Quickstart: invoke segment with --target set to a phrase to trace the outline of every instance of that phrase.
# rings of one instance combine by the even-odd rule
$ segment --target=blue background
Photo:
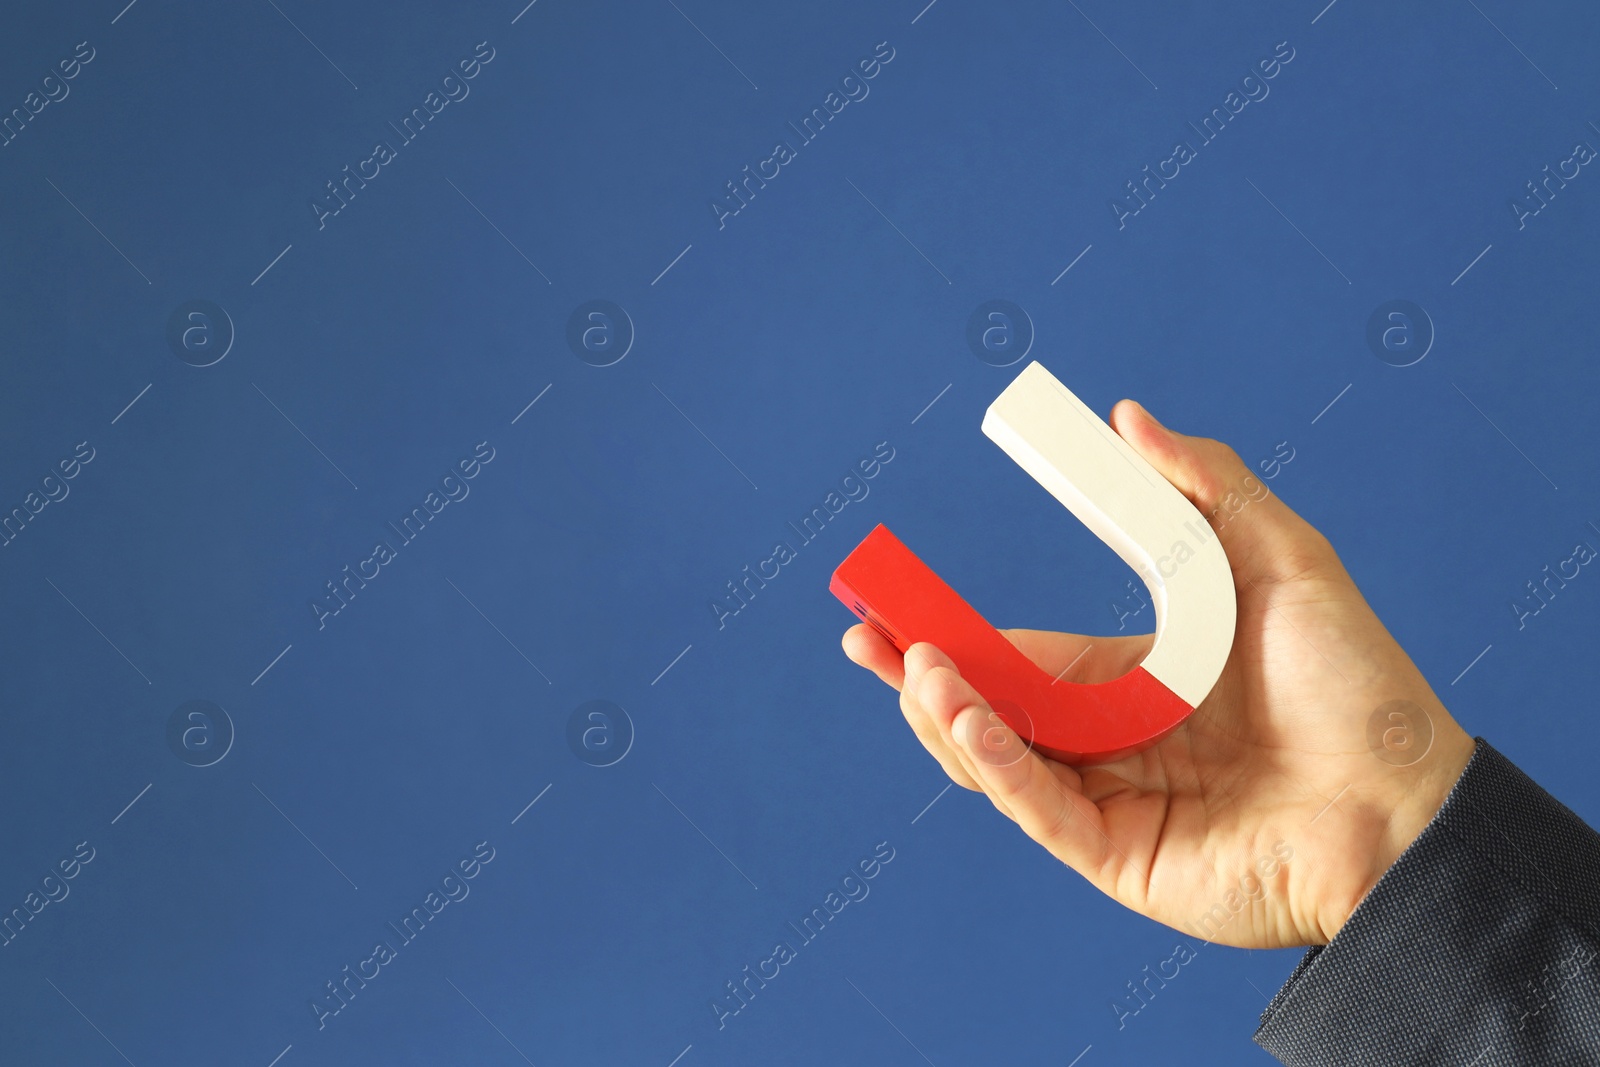
[[[1510,602],[1600,523],[1593,429],[1597,183],[1589,166],[1520,230],[1509,200],[1600,132],[1594,5],[1475,3],[1075,4],[638,2],[239,4],[111,0],[13,11],[0,50],[0,109],[10,110],[84,39],[95,56],[0,154],[1,506],[10,511],[84,440],[95,457],[1,552],[0,911],[18,907],[57,861],[88,840],[96,857],[0,954],[0,1022],[12,1060],[29,1063],[535,1064],[1150,1063],[1172,1054],[1269,1063],[1249,1040],[1259,1012],[1300,954],[1209,947],[1120,1031],[1111,1003],[1182,937],[1107,900],[938,770],[907,731],[891,693],[838,651],[850,615],[826,591],[830,570],[876,522],[886,522],[996,623],[1109,633],[1128,570],[980,434],[981,412],[1018,370],[982,362],[964,340],[968,316],[986,299],[1012,300],[1031,317],[1036,357],[1100,412],[1133,395],[1175,428],[1227,440],[1250,462],[1293,448],[1271,487],[1328,534],[1373,605],[1454,713],[1592,823],[1600,813],[1593,763],[1600,580],[1585,573],[1520,630]],[[1283,41],[1295,50],[1269,89],[1120,230],[1109,202]],[[482,840],[494,861],[323,1030],[308,1005]],[[844,912],[722,1030],[708,1004],[885,840],[895,857]],[[869,88],[721,229],[709,204],[883,40],[895,50]],[[495,459],[321,630],[309,605],[483,440]],[[322,229],[308,204],[483,41],[495,58]],[[883,440],[895,458],[722,629],[710,603]],[[1393,298],[1426,308],[1437,337],[1421,363],[1394,368],[1367,347],[1367,316]],[[167,343],[167,316],[195,298],[224,307],[237,337],[220,363],[194,368]],[[626,359],[596,368],[567,345],[567,317],[597,298],[625,308],[636,335]],[[236,735],[223,760],[192,767],[166,742],[168,716],[194,698],[224,707]],[[598,698],[625,708],[633,738],[619,763],[592,767],[567,742],[573,709]]]

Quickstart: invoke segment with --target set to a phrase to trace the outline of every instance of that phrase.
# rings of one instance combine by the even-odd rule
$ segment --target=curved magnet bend
[[[1234,584],[1228,559],[1208,523],[1185,497],[1038,362],[1032,362],[988,407],[981,430],[1145,579],[1155,605],[1155,643],[1141,664],[1120,678],[1092,685],[1058,681],[1029,660],[883,525],[878,525],[834,571],[829,590],[904,653],[915,642],[928,640],[943,650],[1007,725],[1045,754],[1068,763],[1104,762],[1144,749],[1175,729],[1207,695],[1219,677],[1232,645],[1236,620]]]

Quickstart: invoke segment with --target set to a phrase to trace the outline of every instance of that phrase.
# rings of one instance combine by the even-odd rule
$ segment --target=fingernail
[[[967,719],[976,712],[972,709],[967,709],[957,713],[951,724],[951,736],[956,745],[969,756],[975,755],[970,735],[970,724]]]

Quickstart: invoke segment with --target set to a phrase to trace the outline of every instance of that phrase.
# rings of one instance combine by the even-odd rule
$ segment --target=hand
[[[982,792],[1027,834],[1110,896],[1143,915],[1212,941],[1249,948],[1325,944],[1336,934],[1363,897],[1437,812],[1473,753],[1474,745],[1373,612],[1325,538],[1253,477],[1234,451],[1222,443],[1169,431],[1136,403],[1124,399],[1111,413],[1114,430],[1193,502],[1217,532],[1231,564],[1237,594],[1237,627],[1232,649],[1218,683],[1196,711],[1168,737],[1141,753],[1112,762],[1071,767],[1027,750],[939,650],[925,641],[911,646],[904,658],[873,628],[859,623],[843,635],[845,654],[900,691],[900,708],[920,741],[958,785]],[[1042,669],[1080,683],[1110,680],[1136,667],[1152,644],[1153,635],[1103,637],[1020,629],[1001,632]],[[1418,759],[1427,725],[1413,712],[1413,749],[1405,755],[1368,746],[1368,724],[1376,709],[1393,699],[1411,701],[1432,724],[1431,742]]]

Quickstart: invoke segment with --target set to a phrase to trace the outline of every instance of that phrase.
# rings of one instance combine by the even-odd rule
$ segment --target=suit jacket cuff
[[[1437,815],[1363,899],[1330,944],[1311,948],[1264,1011],[1254,1040],[1286,1064],[1475,1064],[1600,1062],[1600,967],[1590,966],[1600,948],[1600,836],[1480,737],[1473,756]]]

